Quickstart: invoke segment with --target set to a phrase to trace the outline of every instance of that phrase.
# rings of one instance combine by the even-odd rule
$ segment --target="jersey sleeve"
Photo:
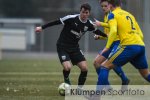
[[[107,34],[106,34],[101,31],[97,29],[97,31],[96,29],[93,33],[97,35],[99,35],[103,37],[107,37]]]
[[[72,21],[71,19],[76,17],[78,15],[68,15],[62,18],[60,18],[60,20],[63,25],[68,24]]]
[[[107,43],[106,46],[106,48],[110,48],[110,47],[114,41],[117,35],[117,22],[115,18],[113,13],[110,13],[108,17],[108,21],[109,19],[108,23],[110,28],[110,30]]]
[[[59,20],[54,20],[56,21],[52,21],[48,23],[41,26],[43,30],[44,29],[48,27],[51,27],[52,26],[61,24],[61,21]]]
[[[90,24],[89,23],[88,31],[94,31],[98,28],[96,28],[91,20],[89,20]]]
[[[100,22],[100,24],[102,27],[106,27],[109,28],[109,24],[104,22]]]

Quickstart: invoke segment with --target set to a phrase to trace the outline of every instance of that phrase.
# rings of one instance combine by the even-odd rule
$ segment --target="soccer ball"
[[[69,95],[70,93],[71,86],[69,84],[65,83],[61,83],[58,88],[58,91],[61,96]]]

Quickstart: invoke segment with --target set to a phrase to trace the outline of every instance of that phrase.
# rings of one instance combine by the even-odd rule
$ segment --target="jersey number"
[[[126,16],[126,19],[129,20],[130,20],[132,30],[135,30],[133,23],[133,22],[130,16]]]

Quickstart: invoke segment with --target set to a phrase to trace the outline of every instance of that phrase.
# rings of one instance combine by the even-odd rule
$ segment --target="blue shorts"
[[[108,58],[110,54],[110,53],[115,52],[118,47],[120,43],[119,39],[118,41],[113,42],[113,43],[108,51],[103,53],[102,56],[105,56],[103,57]],[[99,54],[101,54],[101,51],[99,51]]]
[[[122,66],[129,62],[136,68],[139,69],[147,69],[148,67],[148,66],[145,54],[145,47],[143,46],[135,45],[132,45],[128,46],[119,46],[115,52],[112,52],[112,54],[109,58],[108,56],[108,60],[114,64],[114,65],[118,66]]]

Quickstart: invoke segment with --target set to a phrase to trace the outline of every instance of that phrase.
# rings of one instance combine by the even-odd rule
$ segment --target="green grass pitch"
[[[64,97],[60,96],[58,93],[57,89],[59,85],[59,84],[63,82],[62,69],[61,64],[60,64],[58,59],[52,59],[48,60],[4,60],[0,61],[0,100],[64,100]],[[127,75],[131,81],[129,85],[149,85],[149,83],[144,80],[139,74],[137,70],[129,64],[128,64],[123,67],[124,71]],[[97,76],[95,72],[95,70],[92,64],[93,60],[94,59],[88,59],[88,63],[89,71],[86,83],[86,85],[95,85],[97,80]],[[70,77],[72,84],[77,84],[78,76],[80,71],[77,66],[73,66],[70,76]],[[111,84],[116,84],[120,86],[121,82],[118,76],[112,71],[110,73],[110,77],[109,79]]]

